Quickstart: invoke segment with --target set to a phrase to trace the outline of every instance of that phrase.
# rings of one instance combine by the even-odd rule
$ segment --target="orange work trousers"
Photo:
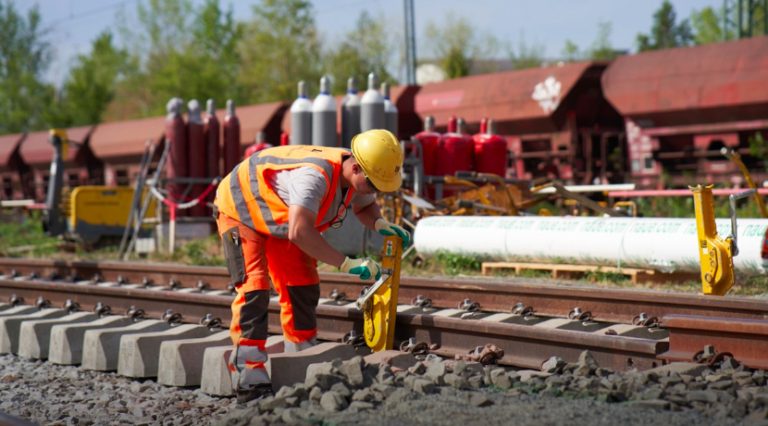
[[[230,361],[230,370],[239,373],[238,387],[243,388],[270,381],[264,367],[267,357],[265,349],[268,327],[268,314],[270,280],[278,295],[281,308],[280,316],[285,342],[286,351],[299,350],[313,345],[317,334],[316,317],[316,308],[319,298],[319,278],[316,261],[289,240],[262,234],[219,212],[217,219],[217,226],[222,239],[228,269],[237,293],[231,306],[232,314],[230,333],[234,347]]]

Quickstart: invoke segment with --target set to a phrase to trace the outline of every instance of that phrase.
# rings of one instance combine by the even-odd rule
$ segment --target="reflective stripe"
[[[238,164],[230,174],[230,189],[237,212],[240,217],[240,222],[249,227],[255,230],[254,222],[246,205],[239,180],[238,171],[240,164]]]
[[[308,349],[318,344],[315,338],[311,339],[312,340],[297,343],[291,342],[287,340],[284,341],[284,352],[287,353],[294,352],[298,352],[303,350]]]
[[[249,171],[251,186],[255,200],[261,212],[265,224],[269,230],[271,235],[278,237],[287,237],[288,233],[288,223],[277,224],[273,217],[272,212],[261,194],[258,179],[257,166],[264,164],[287,165],[306,163],[314,164],[320,167],[326,174],[329,184],[332,185],[333,177],[333,166],[326,160],[319,158],[288,159],[272,156],[257,156],[255,155],[250,157]],[[238,212],[240,213],[239,200],[234,200],[238,206]],[[253,223],[249,213],[248,217]]]
[[[267,353],[263,351],[257,346],[250,346],[238,345],[236,349],[236,353],[235,364],[238,369],[241,369],[245,367],[247,362],[256,363],[263,363],[267,361]]]
[[[233,378],[233,382],[238,384],[238,389],[245,389],[255,385],[265,384],[270,383],[270,379],[266,369],[262,367],[263,368],[249,368],[245,369],[238,374],[232,374]]]

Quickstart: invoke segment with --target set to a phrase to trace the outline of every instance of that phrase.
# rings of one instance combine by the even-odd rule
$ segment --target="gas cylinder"
[[[244,158],[247,158],[256,153],[265,149],[272,147],[273,145],[267,142],[266,139],[265,133],[262,131],[257,133],[255,143],[250,146],[246,149],[244,154]]]
[[[376,88],[378,81],[376,76],[373,72],[368,75],[368,88],[361,100],[361,131],[365,131],[373,129],[381,129],[385,128],[384,101],[383,97]]]
[[[206,172],[207,162],[205,157],[207,152],[206,142],[204,135],[204,125],[199,102],[194,99],[188,102],[188,118],[187,128],[189,164],[189,169],[188,173],[189,177],[202,179],[206,177]],[[196,217],[205,216],[205,203],[199,203],[189,209],[189,215]],[[199,183],[192,186],[191,197],[197,197],[205,188],[205,184]]]
[[[289,145],[290,141],[290,137],[289,134],[283,131],[280,136],[280,146],[284,146]]]
[[[481,132],[473,136],[475,171],[479,173],[492,173],[503,177],[506,175],[507,161],[507,144],[505,139],[495,133],[495,124],[493,120],[484,120],[481,123]]]
[[[188,145],[186,133],[186,127],[181,112],[183,101],[178,98],[172,98],[167,104],[167,110],[165,132],[165,139],[169,146],[169,160],[166,174],[168,179],[182,178],[188,176]],[[171,182],[167,185],[170,198],[174,200],[180,200],[184,186],[178,183]]]
[[[291,124],[290,143],[293,145],[311,145],[312,141],[312,102],[308,99],[306,85],[304,81],[298,82],[298,97],[293,103],[290,109],[291,119]]]
[[[342,101],[341,108],[341,118],[342,132],[341,147],[350,148],[351,144],[351,139],[360,132],[360,115],[361,103],[356,84],[355,77],[350,77],[347,82],[347,92]]]
[[[436,173],[437,156],[438,146],[441,135],[434,131],[435,119],[431,116],[426,116],[424,123],[424,130],[413,136],[421,143],[422,151],[423,169],[425,175],[435,175]]]
[[[206,107],[207,114],[205,121],[204,133],[206,148],[206,160],[207,164],[206,171],[206,176],[211,178],[220,176],[220,126],[215,109],[215,103],[213,99],[208,99]]]
[[[436,174],[441,175],[453,175],[458,171],[473,171],[473,163],[474,145],[471,137],[464,133],[464,120],[460,118],[455,121],[457,127],[453,128],[452,122],[449,122],[448,132],[441,136],[438,148]]]
[[[240,146],[241,142],[240,133],[240,124],[239,119],[236,115],[234,101],[228,99],[223,128],[223,149],[224,169],[222,172],[223,175],[229,174],[240,161]]]
[[[327,76],[323,76],[320,81],[320,92],[312,104],[312,145],[321,146],[334,147],[338,147],[336,102],[334,97],[330,95],[330,81]]]
[[[397,137],[398,133],[398,110],[390,98],[390,88],[387,82],[381,84],[381,92],[383,96],[384,100],[385,128],[391,132]]]

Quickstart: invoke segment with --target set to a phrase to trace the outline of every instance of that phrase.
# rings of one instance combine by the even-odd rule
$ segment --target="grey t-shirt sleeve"
[[[327,182],[322,173],[311,167],[301,167],[295,169],[287,170],[276,173],[273,178],[273,185],[279,197],[289,206],[294,205],[298,205],[308,209],[315,213],[318,213],[321,202],[327,190]]]

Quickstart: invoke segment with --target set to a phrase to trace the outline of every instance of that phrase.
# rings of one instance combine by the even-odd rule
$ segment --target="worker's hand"
[[[368,258],[357,259],[346,257],[344,261],[339,268],[340,271],[351,274],[358,275],[363,280],[368,280],[373,276],[377,281],[381,276],[381,266],[375,261]]]
[[[407,247],[410,243],[411,238],[410,233],[400,226],[392,223],[383,218],[378,218],[375,222],[374,226],[376,230],[382,235],[387,236],[397,235],[402,239],[403,247]]]

